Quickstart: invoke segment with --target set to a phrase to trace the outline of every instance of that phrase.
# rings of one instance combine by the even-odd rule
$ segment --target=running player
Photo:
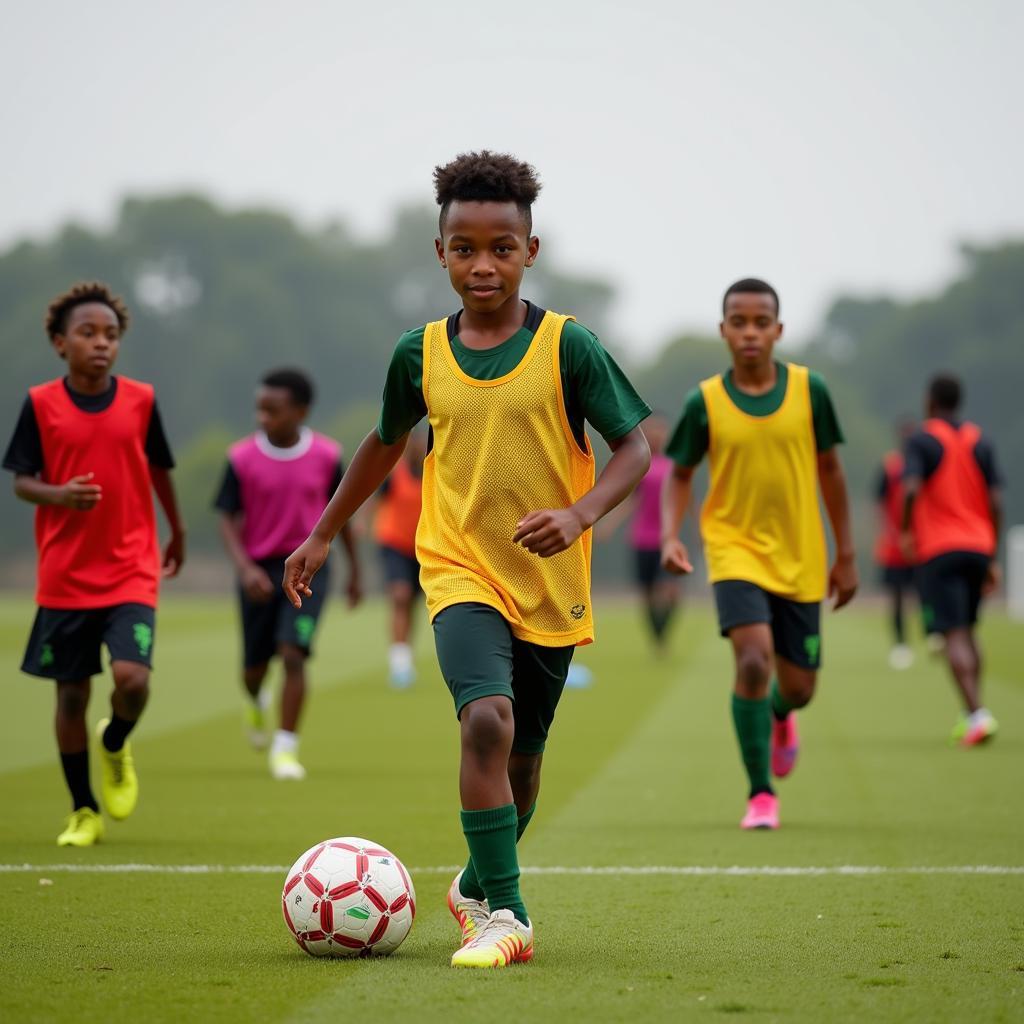
[[[594,638],[590,590],[591,526],[626,498],[649,468],[649,449],[639,424],[651,412],[593,334],[568,317],[541,309],[519,297],[524,272],[537,258],[541,241],[532,233],[532,205],[540,186],[531,167],[509,156],[487,152],[465,154],[435,171],[436,197],[441,209],[437,255],[463,305],[456,313],[401,336],[389,369],[380,420],[356,453],[343,482],[308,540],[288,559],[283,585],[296,606],[312,595],[310,582],[326,558],[330,540],[380,485],[401,456],[408,432],[426,416],[433,442],[424,465],[422,510],[416,549],[441,669],[452,694],[461,730],[461,820],[471,859],[449,888],[449,906],[461,926],[463,944],[451,958],[455,967],[490,968],[533,957],[533,929],[520,890],[516,844],[534,813],[543,751],[575,646]],[[588,420],[609,443],[613,454],[595,484],[595,462],[583,423]]]
[[[280,780],[302,780],[307,772],[298,757],[298,728],[307,693],[306,665],[328,588],[327,579],[300,613],[287,602],[276,583],[283,572],[285,556],[305,537],[343,475],[340,445],[304,424],[314,399],[313,384],[301,370],[281,369],[265,374],[256,393],[256,415],[260,430],[231,446],[214,506],[220,513],[220,531],[224,546],[237,571],[243,640],[243,683],[247,696],[245,712],[251,745],[262,750],[268,742],[266,719],[269,693],[263,688],[272,657],[279,657],[285,672],[280,701],[280,723],[270,746],[269,763],[272,776]],[[360,601],[360,570],[356,547],[347,528],[341,531],[350,567],[348,593],[350,608]]]
[[[72,813],[57,845],[87,847],[103,838],[104,824],[90,784],[86,714],[93,676],[102,673],[101,648],[107,646],[113,679],[110,715],[98,724],[97,747],[101,762],[103,807],[114,821],[128,817],[136,806],[139,788],[129,736],[137,724],[148,699],[160,576],[177,576],[184,559],[185,535],[170,474],[174,464],[151,385],[111,374],[130,318],[124,302],[101,283],[79,283],[50,303],[44,324],[56,354],[66,362],[66,375],[30,389],[4,459],[4,467],[13,472],[16,496],[36,506],[37,611],[21,670],[56,682],[56,736],[64,777],[72,799]],[[172,533],[162,557],[158,545],[154,490]]]
[[[691,573],[690,557],[678,534],[690,502],[694,470],[706,454],[710,462],[710,484],[699,522],[723,636],[730,638],[736,660],[732,715],[749,784],[749,800],[741,827],[775,829],[779,824],[779,806],[769,774],[784,777],[793,770],[799,748],[794,711],[812,700],[821,663],[820,606],[828,591],[839,609],[854,597],[857,581],[845,477],[835,447],[844,440],[823,378],[800,365],[777,362],[772,353],[782,333],[777,292],[762,280],[744,278],[725,292],[720,332],[732,355],[731,369],[705,381],[686,398],[683,414],[666,450],[677,465],[663,492],[662,562],[670,572]],[[828,571],[824,530],[819,505],[819,487],[831,522],[836,548],[835,563]]]
[[[993,738],[999,725],[981,701],[981,653],[976,628],[982,598],[999,584],[999,570],[996,556],[1001,524],[1001,477],[993,445],[978,426],[959,417],[963,390],[957,377],[944,374],[935,377],[929,385],[926,402],[927,421],[904,445],[904,482],[905,494],[902,543],[905,555],[917,561],[921,597],[927,629],[945,636],[944,652],[966,712],[952,733],[952,742],[971,747]]]

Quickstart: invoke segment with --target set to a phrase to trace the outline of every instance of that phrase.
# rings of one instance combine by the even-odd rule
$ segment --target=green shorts
[[[545,647],[514,638],[507,620],[492,607],[477,602],[452,605],[438,613],[433,622],[436,649],[442,674],[453,696],[457,716],[472,701],[489,696],[506,696],[512,701],[515,726],[513,749],[517,753],[536,754],[543,751],[568,672],[575,647]]]

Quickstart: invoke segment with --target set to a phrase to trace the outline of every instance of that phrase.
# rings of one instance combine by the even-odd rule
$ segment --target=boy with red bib
[[[904,464],[902,451],[894,450],[886,453],[878,472],[875,487],[875,498],[878,508],[878,531],[874,553],[875,560],[881,571],[881,581],[890,598],[891,619],[894,644],[889,653],[889,666],[897,671],[910,668],[914,660],[913,650],[906,641],[904,597],[914,589],[914,567],[904,554],[901,545],[901,536],[904,504],[903,472]],[[907,422],[899,426],[898,432],[901,445],[913,432],[913,426]]]
[[[918,579],[927,630],[945,636],[944,652],[965,708],[965,716],[954,729],[951,740],[968,747],[983,743],[995,736],[999,724],[981,702],[980,681],[982,658],[975,630],[982,598],[998,585],[999,573],[996,555],[1001,522],[1001,476],[993,446],[977,425],[958,417],[963,392],[958,378],[940,374],[931,381],[927,395],[925,424],[905,442],[903,483],[905,490],[902,542],[904,554],[918,564]]]
[[[409,687],[416,680],[412,649],[409,643],[414,602],[419,589],[419,564],[416,558],[416,533],[421,511],[423,463],[425,452],[425,439],[423,431],[415,430],[410,433],[405,452],[381,487],[374,519],[374,537],[378,546],[388,596],[391,606],[391,644],[389,650],[389,673],[391,684],[400,690]]]
[[[639,424],[651,412],[593,334],[568,317],[541,309],[519,296],[523,275],[537,257],[541,241],[532,233],[532,205],[540,187],[532,167],[506,155],[485,152],[465,154],[434,172],[440,213],[436,253],[463,305],[456,313],[403,334],[391,360],[378,427],[361,444],[341,485],[311,535],[287,561],[283,587],[297,606],[312,595],[310,584],[326,557],[331,539],[380,485],[402,455],[409,431],[426,416],[433,439],[425,462],[417,553],[439,660],[459,720],[461,824],[471,858],[449,887],[449,908],[459,924],[462,942],[450,961],[455,968],[493,968],[533,957],[533,928],[520,891],[516,843],[530,822],[539,790],[543,753],[575,647],[594,637],[590,592],[591,527],[631,493],[649,466],[649,449]],[[585,420],[606,438],[613,453],[597,481]]]
[[[125,819],[137,805],[138,783],[128,738],[147,703],[160,575],[177,576],[184,558],[184,533],[170,476],[173,462],[151,386],[111,373],[129,318],[125,304],[103,284],[78,284],[50,304],[45,327],[57,354],[67,362],[67,375],[30,389],[2,464],[15,474],[14,489],[18,497],[37,506],[35,530],[38,551],[37,612],[21,670],[56,682],[56,735],[63,771],[72,799],[72,815],[56,842],[62,846],[91,846],[104,836],[103,820],[90,784],[86,712],[93,676],[102,671],[101,645],[108,647],[114,684],[110,717],[99,723],[97,737],[103,772],[103,803],[111,819]],[[162,558],[158,546],[153,490],[159,499],[172,531]]]

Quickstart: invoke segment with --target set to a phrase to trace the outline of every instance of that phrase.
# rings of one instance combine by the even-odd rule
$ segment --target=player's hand
[[[360,573],[358,569],[353,568],[350,574],[346,590],[348,606],[351,609],[356,608],[361,602],[363,595]]]
[[[661,565],[667,571],[675,575],[685,575],[693,572],[693,566],[685,544],[678,538],[672,538],[662,543],[661,556]]]
[[[1002,577],[1002,572],[999,564],[994,558],[989,564],[986,572],[986,576],[982,586],[982,592],[984,596],[988,597],[997,591],[1000,585]]]
[[[562,509],[550,509],[530,513],[521,520],[513,537],[513,543],[520,544],[527,550],[542,557],[550,557],[568,549],[584,532],[585,526],[579,514],[573,507]]]
[[[913,563],[916,555],[913,532],[910,530],[902,530],[899,534],[898,545],[901,553],[907,561]]]
[[[270,600],[274,592],[274,585],[268,573],[258,564],[251,563],[240,574],[240,584],[244,593],[249,600],[256,603],[265,603]]]
[[[833,610],[838,610],[850,602],[856,593],[859,583],[858,573],[855,560],[852,555],[838,558],[832,568],[829,578],[829,596],[834,598]]]
[[[297,608],[302,607],[302,597],[312,597],[310,585],[314,576],[327,559],[331,544],[311,535],[286,561],[282,585],[285,593],[291,603]]]
[[[59,504],[70,509],[86,511],[91,510],[99,503],[102,497],[102,489],[100,485],[91,483],[94,473],[71,477],[61,488],[59,494]]]
[[[185,560],[185,534],[183,530],[173,532],[164,550],[162,562],[162,574],[164,578],[172,578],[177,576],[180,572]]]

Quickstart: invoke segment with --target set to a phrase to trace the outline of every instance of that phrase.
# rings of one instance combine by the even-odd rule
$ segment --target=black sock
[[[138,722],[123,719],[116,714],[112,714],[110,721],[103,734],[102,741],[106,750],[110,752],[117,752],[121,750],[127,738]]]
[[[72,796],[73,810],[77,810],[87,806],[98,813],[99,808],[90,786],[89,773],[89,761],[88,750],[70,754],[61,753],[60,758],[66,782]]]

